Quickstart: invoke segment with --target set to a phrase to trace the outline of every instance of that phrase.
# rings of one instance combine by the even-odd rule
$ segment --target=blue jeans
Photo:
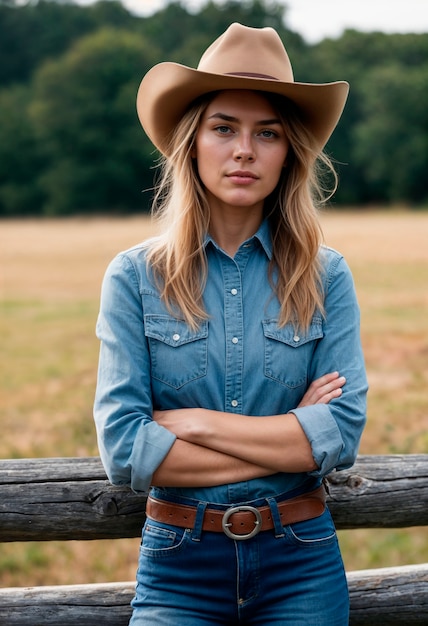
[[[284,527],[280,525],[275,499],[268,498],[276,529],[261,532],[253,538],[236,541],[219,532],[203,532],[201,527],[205,503],[199,505],[195,528],[191,530],[168,525],[148,519],[144,525],[140,554],[135,598],[132,602],[133,610],[130,626],[221,626],[269,626],[347,626],[349,618],[349,600],[346,578],[333,522],[328,508],[320,517]],[[266,504],[265,500],[256,504]]]

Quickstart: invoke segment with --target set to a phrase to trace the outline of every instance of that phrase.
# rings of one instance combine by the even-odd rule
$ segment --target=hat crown
[[[287,53],[279,36],[274,29],[269,27],[263,28],[252,28],[234,22],[205,52],[201,57],[197,70],[214,74],[222,74],[261,77],[278,80],[284,82],[294,82],[292,67]]]

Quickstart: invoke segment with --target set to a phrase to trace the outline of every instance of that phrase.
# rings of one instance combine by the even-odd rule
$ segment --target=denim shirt
[[[324,316],[316,312],[307,331],[296,333],[292,325],[278,327],[279,305],[268,278],[268,268],[272,253],[269,223],[265,221],[254,236],[242,244],[232,259],[208,236],[205,243],[209,269],[203,302],[209,317],[195,332],[183,321],[172,316],[161,299],[145,260],[146,244],[140,244],[118,255],[109,265],[103,283],[97,335],[101,342],[98,378],[94,411],[100,455],[109,479],[114,484],[131,486],[134,491],[145,491],[150,487],[152,475],[168,453],[176,436],[152,420],[152,410],[199,407],[225,412],[259,416],[294,412],[310,443],[318,470],[308,473],[278,473],[272,476],[208,488],[167,488],[168,492],[206,501],[226,503],[252,500],[315,486],[331,471],[348,468],[354,463],[365,421],[367,385],[359,331],[359,311],[351,273],[343,257],[332,249],[321,247],[325,301]],[[336,370],[347,378],[342,395],[329,403],[296,408],[312,380]]]

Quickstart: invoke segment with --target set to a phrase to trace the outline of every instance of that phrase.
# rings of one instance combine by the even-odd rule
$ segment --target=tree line
[[[23,5],[12,0],[0,0],[0,216],[57,215],[146,211],[150,204],[156,154],[140,126],[135,111],[136,90],[144,73],[157,62],[170,60],[196,67],[203,50],[234,21],[257,27],[269,25],[278,31],[292,60],[296,80],[303,82],[325,82],[344,79],[351,83],[350,96],[342,119],[326,149],[336,163],[340,178],[340,186],[333,200],[338,206],[374,203],[423,206],[428,204],[426,174],[428,167],[428,34],[391,35],[348,30],[338,39],[327,39],[311,46],[297,33],[287,28],[287,7],[264,0],[230,0],[220,5],[211,0],[193,14],[178,2],[173,2],[151,16],[141,17],[133,15],[116,0],[103,0],[87,7],[65,0],[34,0]]]

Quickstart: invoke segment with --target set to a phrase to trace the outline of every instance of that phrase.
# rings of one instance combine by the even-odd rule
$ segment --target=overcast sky
[[[428,32],[428,0],[276,0],[288,6],[287,26],[301,34],[309,43],[314,43],[326,37],[338,37],[347,27],[362,31],[405,32]],[[122,0],[123,4],[129,9],[142,15],[146,15],[154,12],[167,4],[169,0]],[[207,0],[182,0],[182,4],[190,9],[201,7]],[[81,4],[93,2],[95,0],[80,0]],[[218,4],[223,0],[217,0]]]

